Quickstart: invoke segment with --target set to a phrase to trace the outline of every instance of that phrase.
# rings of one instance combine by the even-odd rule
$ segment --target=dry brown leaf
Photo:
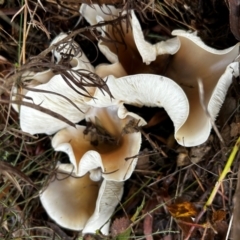
[[[225,220],[227,212],[222,210],[218,210],[218,211],[213,212],[212,217],[212,221],[213,223],[220,222],[224,220]]]
[[[235,137],[239,135],[240,131],[240,123],[236,123],[234,122],[230,124],[230,128],[231,128],[230,132],[230,136],[233,137]]]
[[[206,143],[200,146],[191,148],[190,156],[191,158],[191,162],[197,164],[195,163],[199,163],[199,162],[204,160],[204,156],[211,150],[211,146],[208,146],[209,142],[208,140]]]
[[[180,203],[177,203],[169,205],[167,207],[168,210],[172,216],[172,217],[177,218],[193,217],[197,215],[197,211],[196,208],[193,203],[189,202],[184,202]]]
[[[145,129],[152,127],[160,123],[168,118],[167,114],[166,113],[161,111],[162,112],[159,112],[155,113],[153,117],[148,121],[147,125],[144,126]]]

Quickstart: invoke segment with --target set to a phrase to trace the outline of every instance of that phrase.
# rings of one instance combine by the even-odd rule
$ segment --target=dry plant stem
[[[26,62],[26,41],[29,34],[30,29],[33,24],[34,27],[34,19],[33,19],[35,14],[38,7],[38,5],[37,3],[34,10],[31,14],[31,11],[28,5],[28,4],[27,0],[25,0],[24,17],[24,21],[23,38],[23,44],[21,53],[20,58],[20,62],[22,58],[22,61],[24,65]],[[30,19],[30,23],[29,24],[27,28],[27,14],[29,10]],[[31,23],[32,21],[32,24],[30,24]]]
[[[203,186],[200,179],[199,178],[196,172],[192,169],[191,168],[191,172],[197,181],[202,191],[205,192],[206,191]]]
[[[189,165],[178,170],[173,173],[170,174],[166,176],[161,178],[162,179],[157,180],[154,182],[148,185],[148,187],[150,187],[164,180],[170,176],[175,176],[175,175],[183,170],[190,168],[194,165],[193,163]]]
[[[166,153],[159,147],[156,145],[158,144],[156,144],[150,139],[149,134],[146,134],[141,128],[140,130],[141,132],[144,136],[149,142],[155,151],[155,149],[158,149],[156,150],[164,156],[164,157],[168,157]]]
[[[210,195],[202,210],[196,218],[195,223],[197,223],[207,210],[208,207],[211,206],[212,203],[218,191],[218,190],[226,176],[229,172],[232,164],[240,147],[240,137],[239,137],[235,144],[224,168],[218,180],[215,185],[215,186]],[[190,238],[193,231],[195,227],[193,226],[189,231],[188,236],[184,239],[187,240]]]
[[[36,105],[32,103],[23,101],[16,101],[6,100],[0,99],[0,103],[13,104],[23,105],[24,106],[31,107],[37,110],[41,111],[50,115],[53,117],[54,117],[63,121],[70,125],[70,126],[75,127],[75,124],[70,121],[66,118],[59,114],[50,110],[40,106],[41,105]]]
[[[219,191],[221,192],[222,200],[223,209],[224,209],[225,211],[226,207],[225,201],[227,198],[224,193],[225,192],[224,189],[224,185],[221,183]],[[221,175],[221,171],[219,168],[219,175]],[[220,169],[220,166],[219,167]]]
[[[210,196],[204,207],[205,210],[211,205],[220,186],[222,182],[230,170],[232,164],[239,149],[240,145],[240,137],[239,137],[233,148],[233,149],[231,153],[223,170]]]
[[[201,240],[204,240],[208,229],[206,228],[205,227],[203,234],[201,238]]]
[[[159,5],[160,3],[161,7],[162,8],[163,8],[162,6],[164,6],[174,17],[169,16],[166,11],[160,11],[157,7],[157,3],[154,8],[153,5],[149,5],[148,8],[149,9],[152,11],[156,12],[176,22],[188,28],[189,29],[193,30],[191,31],[196,31],[197,29],[190,25],[185,23],[185,22],[178,20],[178,18],[173,12],[170,7],[169,8],[166,4],[158,2]],[[144,4],[145,4],[145,6],[148,4],[144,3],[142,3],[144,8]]]
[[[79,29],[76,30],[70,33],[69,34],[68,36],[64,38],[56,44],[58,45],[62,44],[73,38],[75,36],[86,31],[90,31],[90,32],[97,27],[101,27],[105,26],[109,24],[113,24],[119,22],[121,22],[121,20],[126,18],[126,15],[123,15],[116,19],[110,21],[106,21],[102,23],[98,23],[98,24]],[[8,78],[4,82],[1,86],[0,91],[0,96],[15,83],[16,83],[17,79],[18,79],[22,76],[22,72],[19,72],[15,74]],[[53,44],[53,45],[46,49],[38,55],[32,59],[29,63],[29,64],[33,64],[33,65],[40,61],[38,60],[42,58],[43,58],[49,53],[56,48],[56,45]]]
[[[24,17],[23,32],[23,38],[22,42],[23,41],[21,54],[20,56],[20,60],[19,58],[20,62],[22,57],[22,63],[25,64],[26,62],[26,44],[27,32],[26,34],[27,30],[27,0],[25,0],[24,13]]]
[[[232,228],[233,220],[233,214],[232,214],[229,224],[228,229],[225,240],[228,240],[229,238],[230,233]],[[238,233],[237,237],[234,236],[234,232],[233,235],[232,239],[234,240],[238,240],[238,237],[240,233],[238,229],[237,235]],[[239,221],[238,223],[237,221],[235,225],[239,225]],[[233,226],[233,232],[235,230],[235,226]]]

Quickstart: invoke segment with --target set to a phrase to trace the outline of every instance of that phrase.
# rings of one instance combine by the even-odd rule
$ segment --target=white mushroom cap
[[[185,92],[188,98],[190,106],[190,113],[188,119],[178,132],[177,132],[175,137],[180,144],[186,146],[193,146],[198,145],[206,141],[210,133],[211,127],[210,120],[200,103],[199,89],[197,80],[201,79],[204,90],[204,103],[214,121],[225,98],[228,89],[232,81],[232,76],[239,76],[237,63],[233,63],[238,55],[239,44],[224,50],[217,50],[207,46],[193,33],[186,32],[181,30],[173,31],[173,35],[177,35],[181,42],[181,46],[178,52],[173,56],[171,61],[169,64],[165,75],[179,84]]]
[[[108,234],[109,230],[109,225],[110,221],[109,220],[114,211],[122,196],[123,192],[123,182],[119,182],[103,180],[101,187],[99,191],[98,198],[96,202],[96,207],[94,213],[89,219],[86,224],[83,230],[83,233],[92,233],[101,228],[101,232],[104,234]]]
[[[166,41],[162,41],[155,44],[152,44],[148,42],[144,39],[144,36],[139,22],[133,10],[131,11],[132,23],[132,31],[134,40],[137,48],[142,58],[143,62],[147,64],[147,65],[156,60],[156,59],[158,55],[169,54],[173,55],[174,54],[179,50],[180,46],[180,42],[177,38],[173,38]]]
[[[123,191],[123,182],[111,182],[104,180],[99,182],[95,182],[90,179],[88,174],[80,178],[76,176],[72,170],[73,166],[70,164],[60,164],[55,175],[51,180],[46,188],[40,194],[40,199],[44,208],[53,220],[62,227],[74,230],[83,230],[84,233],[94,233],[100,228],[103,234],[108,234],[108,230],[109,224],[107,223],[119,201],[120,201]]]
[[[75,176],[74,173],[68,172],[63,172],[59,169],[55,176],[51,179],[48,186],[43,191],[40,195],[40,199],[43,206],[51,218],[55,221],[61,226],[66,228],[75,230],[79,230],[83,229],[86,223],[93,213],[94,213],[100,185],[98,182],[95,182],[90,179],[88,174],[80,178]]]
[[[126,76],[127,74],[127,73],[123,67],[120,62],[116,62],[112,64],[99,64],[95,69],[95,73],[98,74],[99,77],[103,78],[110,75],[114,75],[116,78]]]
[[[88,92],[83,91],[82,89],[72,84],[73,88],[70,87],[60,74],[54,75],[51,69],[46,71],[33,74],[29,72],[23,76],[27,81],[31,76],[32,80],[29,84],[29,87],[33,87],[36,91],[25,91],[24,93],[26,97],[24,100],[47,109],[49,109],[58,114],[67,116],[67,119],[73,123],[81,121],[84,117],[84,113],[89,107],[85,105],[85,101],[90,100],[85,95],[93,96],[95,89],[94,87],[87,87],[85,88]],[[41,133],[52,134],[68,125],[69,124],[48,114],[26,106],[21,106],[20,117],[20,125],[22,130],[31,134]],[[77,79],[79,78],[74,71],[79,70],[94,72],[94,68],[89,62],[89,61],[76,42],[72,41],[71,44],[60,44],[58,52],[56,49],[53,53],[59,62],[62,57],[61,53],[70,53],[72,48],[79,53],[76,56],[72,58],[70,62],[73,72],[69,71],[67,72]],[[51,44],[56,44],[68,35],[61,33],[53,40]],[[84,94],[85,96],[80,95],[79,92]],[[86,82],[89,80],[83,78]]]
[[[184,92],[181,87],[169,78],[157,75],[149,74],[139,74],[137,75],[128,76],[116,79],[112,76],[109,76],[107,80],[107,84],[114,98],[119,100],[125,103],[140,107],[144,105],[150,107],[163,107],[166,111],[170,117],[173,122],[175,129],[176,134],[185,122],[189,114],[189,105],[188,100]],[[122,112],[123,116],[119,115],[120,118],[125,116],[128,112]]]
[[[137,155],[140,149],[141,143],[141,132],[123,133],[124,128],[130,121],[134,120],[131,116],[125,116],[122,120],[118,116],[118,106],[110,106],[112,107],[100,108],[91,108],[86,114],[86,120],[91,122],[97,126],[102,131],[108,133],[106,135],[89,131],[89,134],[83,134],[87,127],[77,125],[76,128],[68,127],[59,131],[52,140],[52,145],[56,151],[62,151],[68,154],[71,162],[74,165],[77,176],[82,176],[89,172],[91,179],[98,180],[101,176],[107,180],[118,181],[124,181],[130,177],[135,167],[137,159]],[[99,136],[97,134],[101,135],[97,140],[97,144],[91,143],[92,139]],[[130,158],[129,161],[125,159]]]
[[[138,70],[141,69],[141,73],[152,73],[149,67],[147,67],[145,63],[149,64],[157,58],[157,56],[162,59],[159,55],[172,54],[177,52],[180,46],[179,38],[173,38],[167,41],[160,42],[156,44],[152,44],[148,42],[144,39],[144,36],[139,22],[135,15],[134,11],[131,11],[131,15],[130,24],[125,21],[127,20],[122,20],[121,24],[118,28],[118,31],[116,26],[107,25],[100,29],[102,35],[105,39],[109,39],[112,41],[104,41],[100,40],[98,44],[99,48],[109,61],[112,63],[120,62],[127,73],[131,75],[138,73]],[[96,4],[89,6],[85,4],[82,4],[80,10],[81,13],[86,20],[92,25],[108,20],[115,19],[120,15],[120,10],[113,7],[104,5],[102,9]],[[121,42],[125,41],[126,45]],[[116,75],[112,74],[116,77],[120,77]],[[123,11],[122,15],[126,13]]]
[[[51,69],[48,69],[48,70],[40,72],[35,73],[35,72],[28,71],[23,73],[22,77],[22,81],[24,81],[24,82],[28,80],[31,80],[30,85],[32,85],[31,83],[32,81],[36,81],[36,85],[37,85],[48,82],[54,75],[54,74]]]
[[[29,91],[27,92],[25,101],[32,103],[51,110],[61,115],[67,116],[68,120],[74,123],[81,121],[84,117],[84,112],[86,112],[89,107],[85,105],[85,97],[81,95],[71,88],[64,80],[61,75],[54,75],[48,83],[39,85],[35,87],[36,90],[40,90],[40,92]],[[32,108],[31,107],[21,106],[20,115],[20,125],[22,130],[31,134],[42,133],[51,134],[69,125],[67,123],[48,114]],[[80,92],[83,92],[79,87],[73,86]],[[50,92],[55,93],[55,94],[48,93]],[[48,91],[46,92],[41,92],[42,91]],[[68,101],[71,100],[72,102]],[[74,107],[73,102],[75,105]]]
[[[210,120],[201,105],[198,90],[197,80],[201,79],[203,83],[205,98],[205,105],[214,121],[224,100],[228,88],[231,83],[232,77],[239,74],[236,64],[230,64],[236,59],[238,52],[239,44],[224,50],[217,50],[205,45],[195,33],[191,33],[180,30],[175,30],[172,34],[178,37],[164,42],[160,42],[153,45],[145,41],[139,22],[132,10],[131,28],[127,33],[126,22],[122,21],[122,27],[127,48],[123,45],[117,44],[117,51],[115,45],[108,42],[99,42],[99,49],[104,53],[111,62],[119,61],[126,73],[131,74],[147,73],[162,74],[176,82],[184,89],[190,104],[189,116],[184,125],[180,128],[175,130],[175,136],[179,144],[186,146],[193,146],[198,145],[206,141],[210,133],[211,127]],[[111,26],[106,26],[105,30],[109,36],[114,35],[119,42],[121,39],[118,33],[115,32]],[[167,54],[174,54],[172,58],[165,61],[164,57]],[[147,66],[140,61],[140,55],[144,63],[151,65]],[[102,14],[98,19],[106,17]],[[98,15],[97,10],[94,15]]]

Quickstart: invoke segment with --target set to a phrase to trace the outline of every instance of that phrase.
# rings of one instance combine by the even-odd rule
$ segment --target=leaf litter
[[[130,180],[126,182],[124,195],[120,205],[113,217],[110,236],[103,236],[99,233],[93,236],[82,237],[81,233],[64,229],[58,226],[47,216],[38,200],[38,191],[45,186],[58,160],[62,158],[68,161],[64,154],[52,152],[49,138],[41,134],[34,138],[19,130],[18,116],[10,107],[11,88],[13,84],[20,84],[28,90],[21,81],[22,73],[27,70],[46,70],[49,66],[57,73],[61,74],[71,87],[77,86],[84,90],[86,86],[96,86],[111,95],[102,79],[89,72],[74,72],[79,78],[75,79],[69,72],[71,66],[63,68],[62,63],[56,64],[51,60],[51,51],[58,46],[47,47],[54,36],[63,31],[71,33],[61,44],[72,38],[79,43],[87,56],[96,64],[104,58],[100,52],[90,53],[89,44],[97,44],[96,39],[100,39],[95,27],[102,27],[106,24],[112,24],[121,36],[122,32],[119,19],[90,27],[80,18],[78,8],[83,1],[44,0],[19,2],[14,0],[0,2],[1,29],[0,34],[0,76],[1,84],[0,125],[1,129],[0,150],[0,239],[119,239],[122,234],[125,239],[192,239],[227,239],[233,230],[233,240],[239,235],[232,228],[240,222],[239,207],[238,201],[233,202],[234,195],[238,196],[237,184],[239,164],[239,154],[236,154],[224,178],[219,181],[219,177],[223,172],[229,156],[238,138],[240,121],[239,106],[239,79],[234,80],[226,99],[227,107],[223,107],[216,122],[217,128],[226,145],[224,147],[213,131],[208,142],[198,147],[179,150],[179,146],[173,141],[173,126],[164,110],[143,108],[133,110],[145,118],[148,124],[142,129],[143,141],[139,159],[143,158],[144,167],[139,165]],[[128,13],[131,8],[136,10],[142,25],[146,39],[152,42],[158,41],[160,37],[169,38],[171,31],[176,28],[199,31],[199,35],[209,46],[221,49],[227,48],[238,41],[234,37],[239,38],[239,15],[236,11],[238,1],[198,1],[182,0],[136,1],[130,0],[122,1],[102,0],[93,2],[117,5]],[[47,113],[66,121],[60,116],[48,110]],[[23,100],[17,100],[17,104],[27,105]],[[72,56],[66,56],[65,61],[70,61]],[[85,78],[90,80],[86,82],[81,81]],[[38,110],[47,111],[38,106]],[[210,194],[215,189],[215,195]],[[218,183],[218,189],[214,188]],[[85,91],[86,96],[90,95]],[[34,107],[29,103],[29,107]]]

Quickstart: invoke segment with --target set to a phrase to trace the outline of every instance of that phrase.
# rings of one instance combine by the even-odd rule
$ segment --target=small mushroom
[[[40,199],[44,208],[53,220],[62,227],[74,230],[83,230],[84,233],[95,233],[97,229],[101,230],[103,234],[108,234],[109,222],[108,222],[116,206],[121,198],[123,190],[123,182],[113,182],[104,180],[94,181],[90,179],[89,174],[80,177],[75,174],[73,165],[69,164],[60,164],[57,168],[55,174],[49,182],[47,186],[40,194]]]

